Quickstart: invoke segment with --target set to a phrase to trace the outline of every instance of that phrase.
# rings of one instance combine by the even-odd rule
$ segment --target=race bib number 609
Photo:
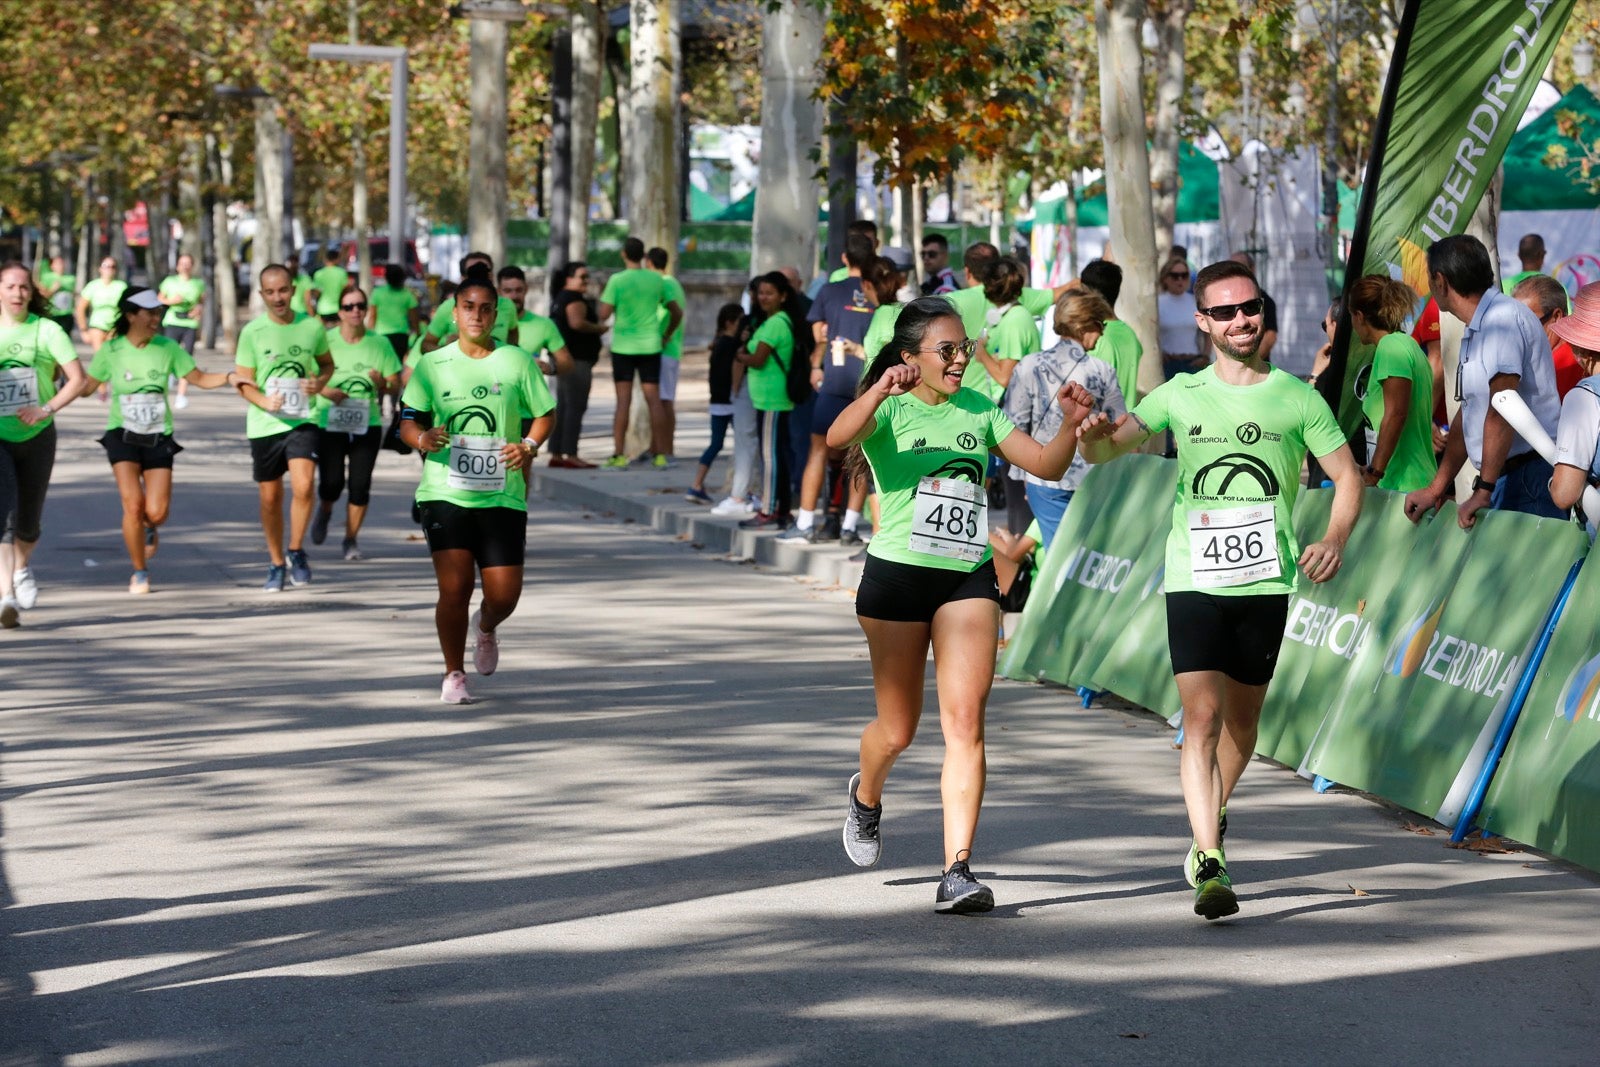
[[[452,434],[450,440],[447,485],[452,488],[475,492],[497,492],[506,489],[506,471],[501,453],[505,445],[505,439],[474,435]]]

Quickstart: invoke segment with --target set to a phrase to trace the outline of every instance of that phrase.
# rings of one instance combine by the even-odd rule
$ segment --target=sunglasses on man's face
[[[1200,309],[1201,313],[1220,323],[1231,323],[1241,311],[1248,319],[1262,315],[1264,302],[1260,297],[1240,303],[1219,305],[1208,308]]]
[[[368,304],[364,302],[357,303],[341,304],[339,309],[346,312],[357,311],[364,311],[368,309]]]

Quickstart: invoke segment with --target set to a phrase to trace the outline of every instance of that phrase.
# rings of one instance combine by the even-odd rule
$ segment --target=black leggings
[[[345,489],[345,458],[349,457],[349,505],[365,508],[370,501],[373,472],[382,441],[382,427],[369,427],[368,431],[359,435],[318,430],[317,457],[319,469],[319,500],[328,503],[336,502]]]
[[[18,442],[0,440],[0,543],[35,542],[40,539],[42,511],[56,453],[56,430],[53,422],[29,440]]]

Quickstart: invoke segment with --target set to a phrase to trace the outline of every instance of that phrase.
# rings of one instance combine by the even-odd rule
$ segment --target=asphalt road
[[[362,563],[336,561],[339,525],[314,557],[315,584],[274,597],[259,592],[264,563],[237,400],[206,394],[181,419],[176,501],[146,598],[129,598],[111,477],[94,439],[103,410],[90,400],[67,411],[39,556],[40,606],[0,639],[0,1062],[9,1064],[1230,1063],[1586,1063],[1595,1060],[1600,878],[1531,854],[1475,855],[1406,828],[1406,818],[1356,794],[1317,795],[1285,769],[1257,764],[1230,809],[1229,855],[1244,909],[1234,921],[1208,925],[1193,915],[1179,865],[1187,844],[1170,731],[1151,715],[1114,707],[1083,710],[1062,690],[999,682],[990,707],[990,785],[974,867],[1000,902],[989,917],[937,917],[931,909],[940,860],[935,721],[897,766],[886,799],[884,866],[864,873],[846,863],[838,838],[856,738],[872,707],[869,670],[847,592],[723,558],[599,513],[535,502],[525,600],[503,631],[501,671],[472,685],[481,702],[462,709],[439,704],[431,570],[407,513],[415,460],[384,455]],[[664,489],[687,484],[683,468],[660,475]]]

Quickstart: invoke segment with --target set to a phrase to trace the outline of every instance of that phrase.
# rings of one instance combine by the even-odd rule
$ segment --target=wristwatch
[[[1367,473],[1380,480],[1385,476],[1386,471],[1380,468],[1375,467],[1369,464],[1365,469]]]
[[[541,447],[541,443],[530,437],[524,437],[522,443],[532,450],[532,456],[537,456]]]
[[[1492,493],[1496,483],[1493,481],[1488,481],[1479,476],[1475,476],[1472,487],[1474,492],[1482,490]]]

